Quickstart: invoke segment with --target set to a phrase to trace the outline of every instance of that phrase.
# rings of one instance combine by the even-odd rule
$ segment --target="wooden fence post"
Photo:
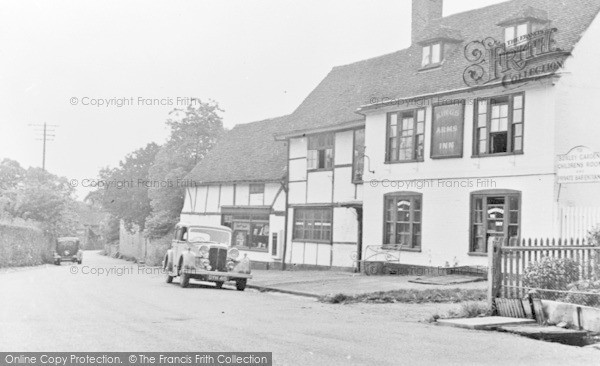
[[[503,241],[502,238],[488,237],[488,305],[493,314],[494,312],[494,299],[498,297],[500,291],[502,278],[501,275],[501,246]]]

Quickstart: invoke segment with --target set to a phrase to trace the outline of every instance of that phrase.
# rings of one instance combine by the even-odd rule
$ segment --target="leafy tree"
[[[14,210],[14,206],[16,202],[16,189],[22,182],[26,173],[26,170],[20,166],[19,162],[9,159],[5,159],[0,162],[0,217],[5,216],[12,216],[11,214]]]
[[[76,227],[77,219],[75,208],[75,201],[73,197],[74,190],[67,178],[54,175],[40,168],[30,168],[24,171],[18,164],[10,163],[8,168],[4,163],[1,171],[3,186],[8,188],[3,196],[9,202],[3,207],[11,216],[39,222],[47,233],[55,237],[63,235],[72,235]]]
[[[183,187],[183,179],[206,155],[224,131],[221,117],[218,113],[222,112],[217,103],[212,102],[205,103],[196,99],[185,109],[175,109],[170,113],[171,117],[165,123],[172,129],[168,140],[157,154],[153,165],[149,172],[149,180],[154,183],[149,189],[149,195],[151,202],[152,212],[147,222],[148,235],[152,237],[160,237],[165,235],[179,219],[184,200],[185,187]]]
[[[114,220],[123,220],[128,228],[132,229],[134,224],[141,230],[145,229],[146,220],[151,211],[150,200],[148,196],[148,173],[160,147],[155,143],[150,143],[145,147],[137,150],[127,155],[116,168],[104,168],[99,173],[99,188],[88,195],[87,199],[101,205],[103,209],[111,215]],[[107,227],[114,226],[114,222]]]

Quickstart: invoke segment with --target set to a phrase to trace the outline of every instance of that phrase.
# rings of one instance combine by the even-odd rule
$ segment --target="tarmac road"
[[[152,351],[224,352],[228,351],[273,352],[274,365],[345,365],[498,364],[589,365],[598,364],[600,351],[537,341],[507,334],[442,327],[420,322],[410,315],[423,306],[399,304],[376,305],[372,304],[342,305],[323,304],[309,298],[247,290],[241,293],[231,287],[218,290],[207,284],[192,283],[186,290],[175,284],[166,284],[163,275],[150,269],[138,271],[138,267],[131,263],[101,256],[94,252],[85,252],[83,265],[47,266],[0,272],[0,351],[20,352],[33,351]]]

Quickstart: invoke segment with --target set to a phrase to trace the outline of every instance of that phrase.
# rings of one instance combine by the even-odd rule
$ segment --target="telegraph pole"
[[[42,169],[45,170],[46,160],[46,145],[47,141],[53,141],[55,130],[54,128],[59,126],[57,125],[50,125],[45,123],[43,124],[30,124],[30,126],[36,127],[35,133],[36,132],[42,135],[35,140],[43,141],[42,160]]]

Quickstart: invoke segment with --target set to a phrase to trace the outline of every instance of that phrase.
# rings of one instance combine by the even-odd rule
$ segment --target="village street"
[[[529,364],[559,365],[595,364],[599,351],[536,341],[501,333],[473,331],[437,326],[419,322],[419,318],[441,305],[372,304],[336,305],[320,303],[313,299],[251,290],[239,292],[232,288],[218,290],[209,285],[194,284],[185,290],[174,284],[166,284],[160,274],[141,272],[132,263],[101,256],[95,252],[85,252],[84,263],[73,268],[66,263],[59,267],[50,265],[0,272],[0,351],[22,352],[27,351],[259,351],[273,352],[274,365],[309,365],[490,364]],[[114,271],[98,275],[91,272]]]

